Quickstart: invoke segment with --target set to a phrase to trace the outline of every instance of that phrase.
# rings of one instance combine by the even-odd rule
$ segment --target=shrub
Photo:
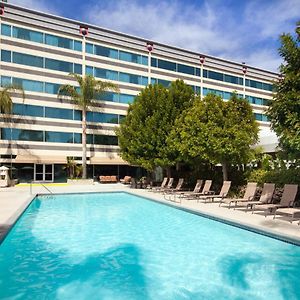
[[[257,182],[261,186],[266,182],[275,183],[276,187],[283,187],[285,183],[286,184],[299,184],[300,186],[300,169],[295,169],[272,170],[269,171],[260,169],[252,170],[247,177],[248,181],[252,181]]]

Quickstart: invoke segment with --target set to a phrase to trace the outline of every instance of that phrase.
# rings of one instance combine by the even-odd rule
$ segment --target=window
[[[51,118],[66,119],[73,120],[73,110],[71,109],[56,108],[50,107],[45,107],[45,117]]]
[[[97,114],[96,117],[96,122],[110,123],[114,124],[118,124],[118,115],[116,114],[100,113],[101,114],[97,113],[99,114],[95,113]]]
[[[45,44],[47,44],[53,46],[69,49],[73,49],[73,40],[66,38],[53,35],[47,34],[45,34]]]
[[[12,84],[12,77],[5,76],[1,76],[1,85],[2,87]]]
[[[118,138],[116,136],[102,135],[94,135],[94,144],[105,145],[118,145]]]
[[[91,66],[86,66],[86,73],[87,75],[91,75],[94,76],[94,68]]]
[[[37,106],[33,105],[21,104],[14,103],[13,106],[13,114],[26,116],[43,117],[44,115],[44,111],[43,106]]]
[[[74,67],[74,73],[78,74],[82,74],[82,65],[80,64],[76,64],[75,62]]]
[[[253,88],[261,89],[269,91],[273,91],[273,85],[271,84],[261,82],[253,80],[246,79],[245,85]]]
[[[218,72],[212,71],[208,71],[208,78],[216,80],[223,81],[223,74]]]
[[[94,54],[101,56],[103,56],[118,59],[118,50],[117,50],[102,46],[94,45]]]
[[[179,64],[177,66],[178,72],[184,73],[186,74],[195,75],[195,68],[187,65]]]
[[[236,84],[243,85],[243,79],[236,76],[235,76],[224,74],[224,81],[230,83]]]
[[[157,79],[157,83],[163,85],[164,87],[168,87],[171,83],[171,81],[161,79]]]
[[[73,143],[73,133],[66,132],[62,132],[46,131],[45,134],[45,141],[48,142],[66,143]]]
[[[89,43],[86,43],[86,52],[89,53],[94,54],[94,45]]]
[[[128,104],[133,103],[133,102],[135,98],[135,96],[134,95],[120,94],[119,98],[119,102],[121,103],[125,103]]]
[[[151,66],[153,67],[157,67],[158,65],[158,59],[156,58],[151,58]]]
[[[11,26],[6,24],[2,24],[1,27],[1,35],[10,36],[11,36]]]
[[[74,50],[77,51],[82,51],[82,42],[80,41],[74,40]]]
[[[123,51],[120,51],[119,54],[119,59],[121,60],[130,62],[135,63],[141,63],[141,55],[138,55],[136,54]]]
[[[7,62],[11,62],[11,51],[1,50],[1,61]]]
[[[42,43],[43,43],[43,33],[38,32],[36,31],[25,29],[26,28],[13,27],[13,37],[22,39],[35,42]]]
[[[114,102],[119,102],[118,99],[119,98],[117,93],[110,92],[106,92],[102,94],[98,97],[97,96],[97,100],[109,101]]]
[[[45,83],[45,92],[51,94],[57,94],[60,87],[60,85],[58,84],[49,83]]]
[[[1,138],[4,140],[13,140],[32,141],[38,141],[43,142],[43,131],[33,130],[18,129],[12,128],[14,129],[6,128],[1,128]]]
[[[118,115],[116,114],[112,114],[93,112],[89,111],[88,113],[87,111],[87,120],[88,122],[92,122],[107,123],[118,124]]]
[[[73,71],[73,64],[68,62],[52,59],[46,58],[45,61],[45,67],[48,69],[50,69],[65,72],[72,73]]]
[[[79,133],[74,133],[74,143],[82,143],[82,135]]]
[[[22,86],[24,90],[36,92],[43,92],[44,88],[44,84],[43,82],[30,80],[18,78],[13,78],[13,84],[17,85]]]
[[[148,57],[146,56],[141,56],[141,64],[146,65],[148,65]]]
[[[82,112],[78,110],[74,110],[74,120],[76,120],[81,121],[82,119]]]
[[[168,61],[158,59],[158,68],[160,68],[172,71],[176,71],[176,63],[175,63]]]
[[[140,84],[139,78],[140,76],[132,74],[124,73],[120,73],[119,78],[120,81],[125,82],[136,84]]]
[[[118,80],[118,72],[105,69],[99,68],[94,68],[95,77],[96,77],[112,80]]]
[[[43,58],[41,57],[25,54],[14,52],[13,53],[13,60],[12,58],[13,63],[14,63],[31,66],[36,67],[43,68]]]

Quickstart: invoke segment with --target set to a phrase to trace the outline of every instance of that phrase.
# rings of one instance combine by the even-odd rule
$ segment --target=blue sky
[[[267,69],[273,71],[277,71],[281,61],[277,51],[279,45],[278,36],[284,32],[294,32],[296,21],[300,19],[300,0],[190,0],[160,0],[145,1],[139,0],[121,0],[117,1],[105,0],[8,0],[11,3],[39,10],[90,23],[129,34],[164,43],[239,62],[245,61],[249,65]]]

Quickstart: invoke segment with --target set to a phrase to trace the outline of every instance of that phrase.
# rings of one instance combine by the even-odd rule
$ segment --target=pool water
[[[273,299],[300,299],[300,247],[176,209],[125,193],[88,194],[62,195],[36,198],[16,224],[0,246],[0,299],[103,299],[107,300],[130,299],[167,299],[171,300],[182,299]]]

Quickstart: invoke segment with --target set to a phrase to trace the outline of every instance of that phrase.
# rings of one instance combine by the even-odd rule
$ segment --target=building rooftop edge
[[[163,43],[133,35],[102,27],[81,21],[80,20],[72,19],[36,10],[5,2],[0,2],[4,7],[9,7],[33,13],[37,13],[44,16],[48,17],[55,18],[62,21],[74,23],[79,25],[83,25],[89,27],[87,28],[92,28],[123,36],[125,37],[132,38],[145,42],[145,43],[150,42],[156,45],[164,46],[172,49],[186,52],[194,55],[198,55],[198,56],[202,55],[208,58],[210,58],[224,62],[228,62],[242,67],[245,65],[239,62],[227,59],[222,58],[215,56],[202,53],[175,46]],[[276,76],[280,73],[256,67],[246,64],[247,67],[255,70],[262,71]]]

